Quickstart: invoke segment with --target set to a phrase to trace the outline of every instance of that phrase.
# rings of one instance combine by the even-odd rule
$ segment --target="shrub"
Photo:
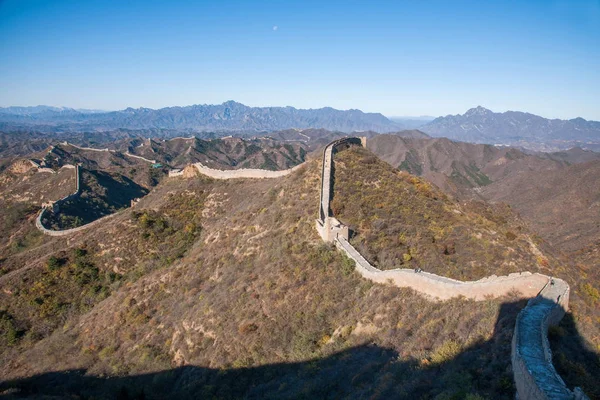
[[[350,258],[345,255],[342,255],[342,264],[341,262],[342,268],[342,272],[345,276],[349,276],[353,273],[356,268],[356,264],[354,260]]]
[[[75,265],[75,269],[74,274],[75,279],[80,285],[84,285],[90,283],[95,282],[99,280],[99,271],[97,267],[93,264],[83,260],[78,260]]]
[[[154,221],[152,219],[148,213],[141,213],[143,214],[139,215],[138,221],[139,221],[141,227],[145,229],[151,227]]]
[[[0,310],[0,333],[4,333],[0,337],[4,336],[4,341],[8,346],[12,346],[16,344],[18,340],[19,336],[19,332],[17,330],[14,325],[14,320],[12,316],[7,312],[3,310]]]
[[[58,258],[54,256],[52,256],[47,260],[46,264],[47,268],[52,271],[59,269],[64,263],[64,259]]]
[[[344,208],[344,204],[342,200],[341,201],[338,197],[334,197],[330,204],[331,205],[331,209],[334,215],[338,215],[343,212]]]
[[[548,259],[542,256],[538,256],[537,255],[536,260],[538,264],[539,265],[543,267],[548,267],[549,265]]]
[[[554,338],[563,337],[567,334],[565,329],[563,327],[557,326],[550,326],[548,330],[548,333],[551,338]]]
[[[594,304],[600,300],[600,291],[593,286],[589,283],[586,283],[582,285],[582,290],[586,298],[590,300]]]
[[[466,395],[465,400],[484,400],[485,398],[478,394],[474,394],[470,393]]]
[[[256,331],[257,329],[258,331],[258,327],[256,324],[252,323],[244,323],[239,326],[238,330],[240,334],[248,334]]]
[[[432,354],[430,358],[431,362],[436,364],[440,364],[448,361],[452,359],[456,356],[461,352],[461,345],[453,340],[447,340]]]
[[[76,248],[74,251],[74,253],[75,257],[80,258],[85,257],[87,253],[87,250],[83,248]]]

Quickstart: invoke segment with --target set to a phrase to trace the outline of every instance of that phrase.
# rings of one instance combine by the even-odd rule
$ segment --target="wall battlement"
[[[504,276],[492,276],[476,281],[464,282],[425,272],[417,272],[407,269],[399,269],[382,271],[372,266],[348,241],[348,228],[331,215],[330,204],[333,197],[333,181],[334,167],[333,156],[338,150],[353,144],[359,144],[366,147],[366,140],[355,138],[345,138],[330,143],[323,151],[322,183],[319,210],[319,217],[316,222],[316,229],[324,242],[333,242],[338,249],[355,262],[357,272],[365,278],[378,283],[389,283],[399,287],[409,287],[435,300],[445,300],[460,296],[476,300],[483,300],[488,297],[499,297],[516,290],[531,299],[518,316],[513,337],[511,358],[518,399],[567,399],[584,400],[588,397],[577,387],[573,392],[568,389],[552,365],[552,358],[547,336],[549,326],[558,324],[568,308],[569,294],[569,285],[563,280],[529,272],[515,273]]]

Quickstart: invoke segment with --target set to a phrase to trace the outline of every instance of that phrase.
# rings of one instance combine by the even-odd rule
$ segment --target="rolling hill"
[[[538,233],[551,243],[566,252],[575,252],[587,247],[600,245],[600,164],[600,160],[566,166],[555,170],[529,171],[514,175],[485,187],[481,189],[480,194],[491,201],[507,203],[525,219],[529,221]]]
[[[488,185],[494,182],[524,171],[533,171],[554,170],[578,159],[600,159],[600,153],[576,151],[577,155],[570,152],[562,152],[555,155],[543,153],[531,155],[515,148],[453,141],[445,138],[421,139],[402,138],[396,135],[378,135],[367,142],[368,147],[383,160],[394,166],[413,174],[424,177],[448,193],[469,197],[473,195],[472,189]]]
[[[448,193],[461,199],[480,199],[495,203],[504,202],[517,211],[530,226],[547,241],[568,253],[579,252],[600,240],[600,229],[597,216],[598,189],[598,166],[600,154],[576,148],[562,152],[529,154],[514,148],[451,141],[443,138],[413,140],[389,135],[381,135],[368,140],[368,147],[385,161],[395,167],[425,178]]]

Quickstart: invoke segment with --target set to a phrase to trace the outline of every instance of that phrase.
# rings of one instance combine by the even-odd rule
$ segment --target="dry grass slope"
[[[401,171],[395,170],[367,150],[360,148],[354,148],[336,155],[334,197],[331,210],[354,231],[352,242],[367,259],[380,269],[415,268],[460,280],[474,280],[493,275],[504,275],[525,270],[552,274],[552,270],[556,260],[542,252],[534,239],[522,222],[512,215],[509,209],[498,206],[494,207],[481,202],[456,202],[425,180]]]
[[[441,304],[429,302],[410,290],[369,283],[354,274],[351,263],[332,247],[324,245],[313,228],[319,199],[320,166],[315,160],[282,179],[215,181],[204,178],[163,181],[131,211],[124,212],[91,231],[80,232],[68,239],[44,238],[37,250],[40,261],[24,272],[5,276],[0,293],[0,331],[5,339],[0,346],[0,374],[5,382],[0,391],[15,388],[25,394],[35,387],[39,393],[104,398],[144,395],[148,398],[433,398],[512,398],[514,394],[510,369],[510,342],[516,315],[524,303],[514,297],[477,302],[455,299]],[[52,323],[43,330],[30,315],[54,302],[64,305],[46,319]],[[72,280],[72,290],[61,291],[53,275],[59,273]],[[395,190],[409,191],[417,185],[390,177]],[[42,305],[38,305],[28,288],[43,285]],[[359,174],[370,173],[373,164],[358,164]],[[59,372],[52,375],[37,375],[63,370],[83,370],[87,374]],[[52,257],[65,260],[57,268]],[[78,281],[78,273],[88,278]]]

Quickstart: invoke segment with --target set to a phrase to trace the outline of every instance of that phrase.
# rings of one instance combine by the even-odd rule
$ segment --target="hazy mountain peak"
[[[248,107],[243,104],[235,101],[233,100],[229,100],[221,104],[224,106],[230,107],[235,106],[237,106]]]
[[[464,114],[452,115],[438,118],[420,128],[426,133],[436,137],[447,137],[451,139],[476,143],[501,144],[512,145],[539,151],[553,151],[578,146],[589,149],[597,148],[600,136],[600,123],[593,121],[587,121],[582,118],[577,118],[569,120],[547,119],[533,114],[516,111],[509,111],[502,113],[496,113],[480,106],[468,110]]]
[[[587,120],[581,117],[578,117],[568,120],[574,123],[584,123],[588,122]]]
[[[490,110],[481,106],[477,106],[477,107],[469,109],[464,115],[466,117],[476,116],[479,115],[483,116],[486,115],[490,115],[494,113]]]
[[[104,131],[116,129],[162,129],[193,130],[199,132],[224,131],[275,131],[292,128],[321,128],[329,130],[347,132],[362,131],[390,132],[399,130],[403,127],[378,113],[364,113],[359,110],[339,110],[328,107],[317,109],[298,109],[291,107],[252,107],[230,100],[218,105],[198,105],[183,107],[169,107],[155,110],[147,108],[128,108],[121,111],[83,115],[79,112],[38,114],[34,117],[30,115],[17,115],[11,110],[0,112],[0,122],[13,124],[20,127],[41,126],[51,130],[58,125],[62,130],[79,131],[91,130]]]

